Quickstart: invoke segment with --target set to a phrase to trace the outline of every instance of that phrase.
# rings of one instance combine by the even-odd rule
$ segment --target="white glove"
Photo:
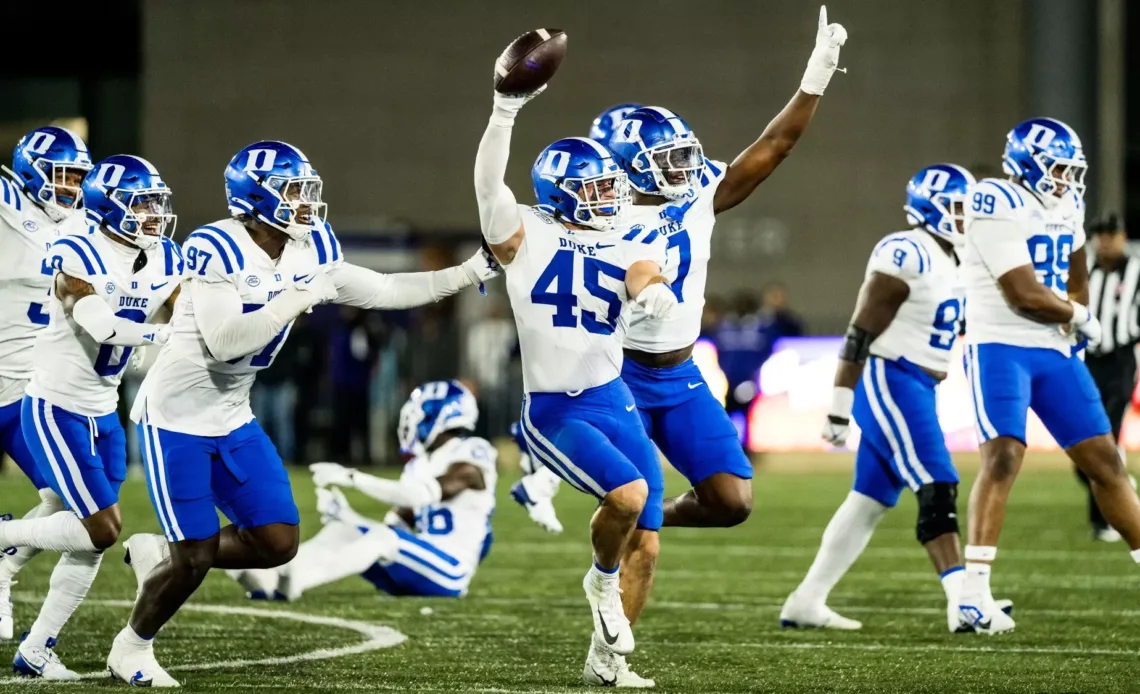
[[[396,509],[390,509],[383,518],[383,523],[391,528],[398,528],[406,531],[407,532],[414,532],[414,528],[408,525],[404,518],[398,513]]]
[[[502,94],[498,92],[494,92],[493,102],[494,104],[492,120],[505,124],[510,124],[525,104],[545,90],[548,85],[544,85],[532,92],[523,94]]]
[[[821,6],[815,47],[809,59],[800,87],[801,91],[815,95],[823,94],[833,74],[837,69],[840,49],[847,39],[847,33],[844,27],[838,23],[827,24],[826,6]],[[839,71],[846,72],[846,68]]]
[[[854,398],[854,390],[844,387],[834,387],[833,392],[832,404],[821,434],[822,438],[833,446],[839,447],[844,446],[849,435],[850,421]]]
[[[335,301],[338,297],[338,291],[332,279],[324,271],[317,271],[312,274],[296,280],[293,286],[297,289],[313,295],[312,305],[317,305]]]
[[[678,304],[676,296],[668,285],[661,283],[654,283],[645,287],[634,302],[643,308],[646,314],[652,318],[662,317]]]
[[[1073,316],[1071,320],[1071,324],[1076,331],[1087,338],[1091,346],[1100,343],[1102,335],[1102,327],[1097,318],[1091,314],[1087,307],[1074,301],[1070,301],[1073,308]]]
[[[158,346],[164,345],[169,339],[171,331],[169,324],[158,324],[152,337],[151,338],[151,343]],[[139,350],[140,354],[143,350]]]
[[[313,484],[319,488],[333,486],[351,488],[355,486],[352,470],[336,463],[329,462],[313,463],[309,468],[313,476]]]
[[[487,294],[483,282],[498,277],[501,273],[501,267],[493,256],[486,250],[481,248],[470,258],[460,265],[471,282],[478,285],[480,293]]]

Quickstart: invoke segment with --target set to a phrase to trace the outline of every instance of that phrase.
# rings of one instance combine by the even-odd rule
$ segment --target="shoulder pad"
[[[180,278],[184,273],[184,269],[185,263],[181,248],[173,240],[164,237],[161,242],[163,258],[164,275],[168,277]]]
[[[9,210],[17,212],[21,212],[26,202],[18,184],[7,177],[0,175],[0,206]]]
[[[539,221],[547,224],[556,225],[557,221],[549,214],[537,206],[533,206],[519,205],[520,211],[523,215],[530,213],[529,214]]]
[[[1010,182],[997,179],[985,179],[970,186],[967,192],[965,204],[965,213],[968,218],[1011,218],[1026,205],[1026,193]]]
[[[214,280],[224,279],[244,269],[245,259],[239,246],[230,233],[216,225],[205,225],[192,232],[183,243],[182,254],[185,261],[185,272],[188,277],[199,277]]]
[[[931,270],[932,260],[928,250],[922,243],[904,234],[891,234],[878,243],[871,255],[870,270],[898,277],[905,280],[913,279]]]
[[[310,240],[315,249],[319,266],[330,266],[343,260],[340,244],[329,224],[326,220],[321,228],[314,228],[310,235]]]
[[[48,247],[47,254],[50,266],[68,276],[89,281],[108,275],[106,267],[90,235],[82,234],[73,234],[58,238]]]
[[[705,159],[705,164],[700,177],[700,184],[702,188],[715,187],[723,179],[728,167],[726,163],[709,159]]]

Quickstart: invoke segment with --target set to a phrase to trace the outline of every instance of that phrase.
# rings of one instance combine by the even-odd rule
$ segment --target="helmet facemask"
[[[265,220],[297,241],[305,238],[326,214],[327,206],[322,200],[323,181],[317,176],[293,177],[271,175],[266,178],[261,187],[276,197],[278,201],[272,220]]]
[[[670,199],[679,199],[687,196],[697,188],[704,165],[703,151],[699,142],[692,134],[679,135],[671,142],[663,143],[639,152],[633,159],[630,166],[638,173],[651,173],[656,187],[657,191],[640,191],[649,194],[656,193]]]
[[[965,221],[965,194],[940,193],[930,197],[932,205],[941,213],[941,218],[937,226],[936,233],[947,240],[956,248],[961,248],[965,243],[964,229]]]
[[[624,172],[610,171],[593,177],[577,179],[561,179],[557,184],[560,189],[571,195],[576,202],[572,222],[584,226],[601,231],[611,231],[617,227],[620,216],[625,208],[631,201],[629,180]]]
[[[55,161],[42,157],[32,162],[32,169],[40,178],[38,190],[34,197],[52,221],[58,223],[78,212],[83,206],[82,182],[87,173],[92,170],[93,166],[87,163]],[[35,190],[35,186],[29,183],[29,190]]]
[[[1043,195],[1047,195],[1060,198],[1070,191],[1074,192],[1082,199],[1085,190],[1084,177],[1087,170],[1087,163],[1081,150],[1077,150],[1074,157],[1070,159],[1055,157],[1043,152],[1035,154],[1032,159],[1040,167],[1042,174],[1034,186],[1035,190]]]

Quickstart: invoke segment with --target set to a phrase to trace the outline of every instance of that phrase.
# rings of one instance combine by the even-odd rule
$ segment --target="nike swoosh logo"
[[[169,281],[158,284],[151,284],[151,291],[155,291],[169,284]]]
[[[611,248],[615,246],[615,244],[598,244],[597,243],[596,248],[600,250],[602,249]]]
[[[696,383],[688,383],[687,385],[689,390],[697,388],[705,384],[702,383],[704,382],[698,382]]]
[[[305,274],[300,274],[302,275],[295,275],[293,276],[293,280],[294,282],[298,282],[307,278],[309,278],[309,275]]]
[[[631,412],[636,408],[636,404],[628,406],[625,408],[627,412]]]
[[[602,626],[603,636],[606,643],[611,646],[615,644],[618,638],[618,634],[611,635],[609,631],[606,623],[600,612],[598,608],[597,613]]]

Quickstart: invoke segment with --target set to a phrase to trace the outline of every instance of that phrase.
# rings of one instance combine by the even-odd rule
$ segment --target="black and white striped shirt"
[[[1095,355],[1107,355],[1119,349],[1130,349],[1140,341],[1139,308],[1137,292],[1140,281],[1140,256],[1130,250],[1125,253],[1125,260],[1109,271],[1096,265],[1094,257],[1089,273],[1089,309],[1100,321],[1102,328],[1102,340],[1091,352]]]

